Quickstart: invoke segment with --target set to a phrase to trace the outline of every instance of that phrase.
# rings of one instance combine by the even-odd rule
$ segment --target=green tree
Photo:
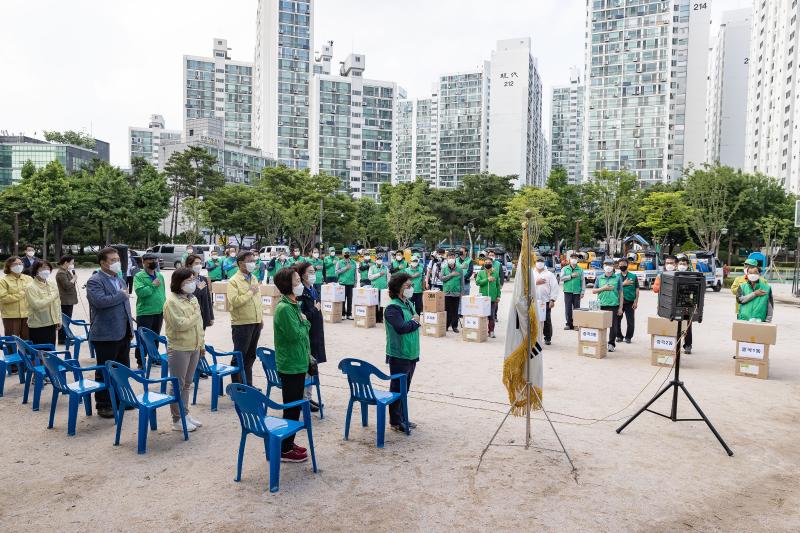
[[[45,261],[48,256],[48,230],[56,220],[62,219],[67,213],[69,209],[69,204],[63,200],[69,195],[70,185],[63,166],[57,161],[53,161],[22,180],[21,184],[27,206],[31,213],[34,220],[39,224],[42,231],[42,256]]]
[[[239,243],[244,242],[244,237],[258,232],[260,228],[257,209],[257,198],[252,187],[240,184],[233,184],[217,189],[204,198],[203,207],[206,219],[213,222],[213,227],[223,234],[236,236]]]
[[[607,252],[613,253],[618,251],[625,233],[631,228],[637,191],[637,182],[634,174],[624,171],[616,171],[600,170],[595,173],[592,180],[586,187],[587,192],[595,203],[602,226]]]
[[[182,201],[186,198],[198,199],[225,185],[225,177],[215,167],[217,163],[216,157],[212,155],[203,147],[192,146],[183,151],[173,153],[165,166],[165,174],[171,178],[172,208],[172,223],[170,229],[170,237],[174,237],[177,232],[179,217],[179,212]]]
[[[96,142],[94,138],[87,134],[80,132],[76,132],[71,130],[67,130],[63,132],[43,130],[45,141],[64,144],[70,144],[76,146],[87,148],[93,150],[96,146]]]
[[[383,184],[381,188],[381,196],[382,202],[385,206],[385,218],[387,226],[399,249],[405,248],[412,244],[415,239],[421,236],[427,226],[435,224],[437,220],[425,204],[424,197],[429,185],[419,177],[415,182],[403,183],[395,185]]]
[[[683,191],[664,192],[648,190],[644,195],[639,208],[643,219],[636,226],[649,235],[654,243],[662,247],[668,247],[668,253],[671,254],[675,245],[683,241],[686,237],[688,229],[687,214],[687,208],[683,200]]]
[[[132,216],[130,217],[127,229],[131,235],[144,234],[146,247],[150,247],[151,237],[158,233],[161,221],[168,215],[170,208],[170,189],[166,177],[157,171],[155,167],[142,158],[134,158],[131,162],[132,171],[130,179],[130,183],[133,190]]]
[[[364,247],[372,247],[378,244],[390,242],[391,236],[388,230],[385,217],[380,206],[373,200],[367,197],[361,197],[356,202],[355,229],[358,239]]]
[[[113,167],[107,163],[102,162],[89,169],[85,169],[80,176],[76,178],[76,186],[80,188],[80,193],[76,199],[77,210],[83,214],[91,224],[97,225],[100,246],[110,244],[115,233],[121,234],[130,224],[134,193],[127,176],[118,167]]]
[[[700,168],[691,170],[686,177],[684,185],[685,192],[684,200],[688,207],[687,213],[690,227],[704,249],[711,251],[718,255],[722,230],[727,227],[742,202],[743,198],[732,195],[729,184],[738,173],[729,167],[705,164]]]
[[[532,214],[531,221],[531,240],[534,245],[539,243],[540,237],[552,237],[556,227],[561,227],[567,218],[560,210],[559,198],[556,192],[550,189],[544,189],[526,185],[507,201],[505,212],[493,222],[511,238],[520,244],[522,235],[521,228],[526,219],[525,212],[530,210]]]
[[[491,240],[497,237],[496,229],[489,221],[495,219],[505,211],[507,202],[514,193],[512,182],[513,176],[500,176],[488,173],[464,176],[455,196],[456,205],[460,206],[459,212],[460,216],[458,220],[460,227],[471,223],[475,229],[475,233]]]

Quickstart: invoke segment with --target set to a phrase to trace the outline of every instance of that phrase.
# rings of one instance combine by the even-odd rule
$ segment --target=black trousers
[[[97,365],[105,365],[105,361],[114,361],[126,366],[130,366],[130,343],[131,335],[129,331],[124,338],[117,341],[92,341],[95,351]],[[108,408],[112,408],[109,392],[106,390],[95,393],[95,401],[97,409]],[[104,382],[103,374],[99,371],[95,371],[95,381]]]
[[[580,307],[580,303],[581,297],[580,293],[564,293],[566,326],[574,329],[573,318],[573,310]]]
[[[454,331],[458,329],[459,321],[458,311],[461,297],[457,296],[445,295],[446,325],[446,329],[452,328]]]
[[[67,305],[61,304],[61,312],[71,318],[73,314],[73,305]],[[58,340],[59,344],[64,344],[65,340],[65,336],[63,331],[63,327],[58,329]]]
[[[338,281],[338,276],[334,275],[332,276],[325,276],[325,283],[337,283]]]
[[[546,314],[543,327],[543,336],[545,341],[550,341],[552,338],[553,331],[551,315],[551,309],[548,302],[545,307],[546,307]]]
[[[163,324],[163,314],[158,314],[154,315],[147,315],[137,316],[137,327],[145,327],[160,335]],[[135,358],[139,369],[144,367],[142,354],[143,352],[143,347],[138,347],[138,342],[135,352]]]
[[[231,325],[232,334],[233,350],[241,353],[243,361],[239,362],[233,359],[231,365],[243,364],[246,378],[247,384],[253,386],[252,370],[256,357],[256,351],[262,328],[262,323],[253,324]],[[240,374],[231,374],[232,382],[239,383],[241,382]]]
[[[131,294],[132,294],[133,290],[133,276],[127,276],[126,279],[126,281],[128,289],[128,293]]]
[[[352,317],[352,311],[353,285],[344,285],[345,289],[345,299],[343,313],[344,317]]]
[[[419,293],[414,293],[411,299],[414,305],[417,315],[421,315],[423,308],[422,292]]]
[[[29,327],[29,340],[34,344],[49,344],[56,345],[56,328],[55,324],[50,326],[38,327]]]
[[[289,374],[279,373],[282,385],[282,399],[284,404],[286,404],[303,399],[305,378],[306,373],[294,374]],[[297,406],[283,411],[283,419],[298,421],[300,417],[301,407]],[[282,453],[291,451],[294,441],[294,435],[282,440]]]
[[[605,311],[611,311],[613,319],[612,320],[612,325],[608,334],[608,344],[612,346],[616,346],[616,340],[619,335],[621,323],[621,318],[618,314],[619,306],[601,306],[601,309]]]
[[[623,317],[620,317],[620,326],[617,332],[618,335],[617,340],[623,337],[628,340],[633,338],[635,326],[635,311],[633,308],[633,302],[624,301],[623,306]],[[624,318],[626,322],[626,330],[624,336],[622,333],[622,319]]]
[[[692,326],[691,326],[686,330],[686,334],[684,338],[684,349],[687,347],[691,347],[692,345]]]
[[[390,368],[390,374],[394,374],[403,373],[407,374],[407,390],[410,390],[415,368],[418,360],[411,360],[387,356],[387,360]],[[408,420],[408,413],[403,413],[402,404],[400,400],[389,405],[390,425],[397,425]],[[400,380],[392,380],[390,386],[390,391],[400,393]]]

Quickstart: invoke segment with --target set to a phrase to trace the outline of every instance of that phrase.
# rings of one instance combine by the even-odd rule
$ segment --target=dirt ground
[[[708,293],[704,323],[695,325],[693,354],[684,358],[682,377],[691,392],[736,454],[729,458],[702,422],[677,423],[646,413],[619,435],[613,430],[658,389],[669,373],[650,365],[645,317],[654,314],[655,296],[645,290],[641,297],[635,339],[601,361],[577,356],[576,332],[563,331],[563,301],[554,309],[554,341],[545,351],[544,402],[577,469],[575,476],[542,414],[537,412],[533,426],[535,448],[524,449],[524,419],[508,418],[478,467],[479,457],[506,414],[505,392],[500,381],[508,298],[502,305],[497,338],[481,344],[463,342],[456,336],[422,339],[422,354],[410,395],[410,414],[420,427],[409,437],[388,431],[384,450],[375,448],[374,410],[370,414],[370,427],[362,428],[356,413],[348,442],[342,439],[347,398],[346,381],[335,366],[342,357],[360,357],[385,369],[383,329],[356,329],[351,322],[326,325],[328,362],[320,366],[326,419],[312,418],[319,472],[313,475],[310,464],[282,464],[280,493],[269,494],[263,445],[255,439],[249,440],[241,483],[233,482],[240,429],[232,404],[224,397],[217,413],[210,412],[208,381],[201,382],[198,403],[191,412],[205,424],[186,441],[170,429],[168,409],[159,410],[159,431],[150,433],[147,455],[136,455],[135,417],[127,417],[120,446],[113,447],[113,421],[80,414],[76,437],[66,437],[67,401],[60,402],[54,429],[47,430],[50,390],[45,388],[39,413],[21,404],[22,387],[10,376],[0,406],[0,531],[86,531],[91,528],[112,531],[305,531],[537,531],[800,531],[800,308],[783,304],[777,306],[778,343],[771,352],[770,380],[735,377],[730,327],[734,306],[731,292]],[[221,312],[206,341],[221,349],[231,349],[229,315]],[[261,339],[264,346],[272,345],[272,323],[267,316]],[[690,404],[682,398],[679,406],[682,416],[694,417]],[[256,366],[256,387],[264,384],[263,372]],[[77,307],[78,317],[86,315],[85,302]],[[656,405],[667,412],[667,399]]]

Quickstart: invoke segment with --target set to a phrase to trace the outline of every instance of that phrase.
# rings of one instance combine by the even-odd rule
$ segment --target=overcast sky
[[[41,130],[81,129],[111,143],[111,163],[127,167],[127,126],[146,126],[151,113],[165,116],[168,128],[182,129],[182,54],[210,56],[213,37],[227,38],[233,59],[251,61],[254,55],[256,0],[1,0],[0,58],[3,73],[0,82],[0,131],[41,136]],[[568,82],[570,65],[583,67],[585,0],[316,0],[315,47],[328,40],[334,40],[334,65],[352,51],[366,54],[366,77],[397,82],[407,90],[410,97],[426,96],[438,74],[472,68],[489,57],[497,39],[531,36],[544,87],[544,123],[548,132],[550,88]],[[716,0],[712,6],[715,21],[723,10],[749,6],[752,0]]]

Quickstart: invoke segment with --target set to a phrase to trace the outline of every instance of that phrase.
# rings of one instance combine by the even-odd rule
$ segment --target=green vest
[[[342,259],[337,263],[336,268],[341,269],[345,267],[349,263],[351,267],[350,269],[345,271],[338,274],[338,283],[343,285],[354,286],[355,282],[356,270],[357,266],[355,261],[351,259],[346,260]]]
[[[576,294],[581,294],[583,285],[582,284],[583,270],[577,264],[574,268],[571,266],[567,266],[562,269],[561,275],[564,276],[572,275],[574,273],[578,275],[571,279],[564,281],[563,286],[563,290],[565,293]]]
[[[631,279],[634,283],[633,285],[623,286],[623,297],[625,302],[633,302],[636,297],[636,291],[638,284],[638,279],[636,275],[630,272],[627,272],[625,277],[621,279],[623,282]]]
[[[604,274],[596,278],[595,285],[596,288],[600,288],[611,285],[615,289],[611,291],[605,291],[598,293],[598,300],[601,306],[619,306],[620,303],[619,298],[618,286],[621,282],[619,277],[616,273],[609,277]]]
[[[210,258],[207,262],[206,265],[208,272],[208,276],[210,281],[222,281],[222,260],[218,258],[215,260]]]
[[[424,278],[423,274],[424,272],[424,267],[419,263],[415,269],[409,265],[404,272],[410,275],[419,273],[419,276],[411,279],[412,284],[415,294],[422,293],[423,291],[422,283]]]
[[[363,282],[368,282],[369,280],[369,274],[371,266],[370,267],[370,268],[363,270],[359,270],[360,280]],[[364,265],[359,265],[359,269],[362,266]]]
[[[227,279],[231,279],[238,271],[237,259],[234,257],[226,257],[223,262],[223,267],[224,277]]]
[[[471,263],[471,259],[467,257],[467,258],[463,259],[459,258],[456,259],[456,267],[463,272],[466,273]]]
[[[367,273],[371,276],[381,272],[384,274],[379,277],[372,280],[371,283],[372,287],[380,290],[388,288],[388,275],[389,277],[388,269],[383,265],[379,267],[376,265],[372,265]]]
[[[319,258],[315,259],[312,256],[308,261],[315,269],[315,284],[322,284],[324,280],[323,267],[323,260]]]
[[[395,260],[392,260],[391,264],[392,268],[396,270],[396,273],[403,272],[408,268],[408,264],[404,259],[399,262]]]
[[[386,353],[388,356],[410,360],[418,360],[420,352],[419,332],[419,328],[410,333],[402,334],[397,333],[388,321],[384,320],[387,341],[386,342]],[[398,306],[402,310],[404,321],[410,321],[415,314],[411,301],[406,303],[396,298],[390,301],[389,305]]]
[[[261,265],[262,267],[262,262],[259,257],[256,261],[256,267],[254,272],[252,273],[255,275],[259,282],[262,282],[263,280],[264,275],[266,271],[262,272]]]
[[[740,304],[737,318],[740,320],[748,321],[754,318],[762,322],[766,320],[768,310],[770,287],[760,278],[754,289],[748,280],[738,287],[742,291],[742,295],[748,295],[759,289],[766,291],[767,294],[755,297],[747,303]]]
[[[324,266],[324,275],[326,278],[331,277],[336,277],[336,266],[337,260],[335,256],[328,255],[324,258],[323,262]]]
[[[456,266],[452,269],[445,261],[445,263],[441,270],[442,279],[454,272],[458,272],[461,276],[454,277],[443,282],[443,292],[448,293],[460,293],[462,290],[463,271]]]

